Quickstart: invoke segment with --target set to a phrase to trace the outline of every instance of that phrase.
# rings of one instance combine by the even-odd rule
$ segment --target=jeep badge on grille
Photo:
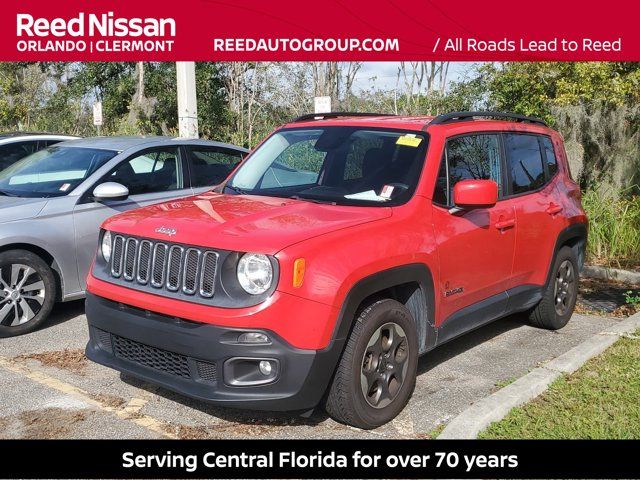
[[[157,233],[164,234],[169,236],[170,237],[176,234],[177,230],[176,229],[163,226],[156,228],[155,231]]]

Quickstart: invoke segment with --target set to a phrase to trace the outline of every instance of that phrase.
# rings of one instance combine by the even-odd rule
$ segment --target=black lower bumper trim
[[[333,342],[329,348],[319,351],[294,348],[271,331],[228,328],[182,320],[127,306],[87,293],[86,308],[90,337],[86,350],[87,357],[98,363],[185,395],[212,403],[242,408],[265,410],[305,410],[315,407],[321,399],[329,383],[343,346],[343,342]],[[223,377],[223,365],[229,359],[235,357],[276,359],[279,364],[278,376],[271,383],[252,386],[232,386]],[[268,335],[272,343],[259,345],[241,344],[228,341],[244,331],[259,331]]]

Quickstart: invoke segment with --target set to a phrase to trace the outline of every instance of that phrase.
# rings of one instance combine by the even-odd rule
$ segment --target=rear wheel
[[[565,246],[560,249],[554,261],[551,279],[541,301],[533,310],[530,315],[530,322],[537,327],[555,330],[564,327],[568,322],[573,312],[577,298],[579,278],[577,262],[573,249]]]
[[[13,250],[0,253],[0,337],[8,337],[24,334],[32,331],[39,327],[47,318],[55,301],[55,278],[51,269],[41,258],[31,252],[24,250]]]
[[[325,409],[335,419],[341,422],[365,429],[375,428],[388,422],[398,415],[405,406],[415,387],[418,353],[417,332],[415,323],[406,307],[395,300],[385,299],[376,302],[363,310],[356,321],[338,366],[326,400]]]

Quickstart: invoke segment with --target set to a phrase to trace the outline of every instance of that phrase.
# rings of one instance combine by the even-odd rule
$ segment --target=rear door
[[[506,290],[511,277],[516,234],[515,212],[510,202],[504,201],[504,175],[501,157],[501,141],[499,133],[474,133],[454,137],[447,140],[433,198],[433,222],[440,264],[440,282],[437,289],[440,296],[440,322],[463,314],[466,307],[482,309],[497,315],[506,308]],[[492,179],[499,185],[499,200],[494,207],[460,211],[453,210],[453,188],[457,182],[466,179]],[[472,315],[472,321],[483,322],[484,315]],[[463,330],[471,327],[466,321],[457,327]]]
[[[185,164],[177,145],[158,148],[148,149],[134,154],[121,162],[110,172],[89,189],[76,206],[74,212],[74,220],[79,278],[82,288],[86,288],[86,278],[97,247],[99,227],[102,222],[111,216],[128,210],[172,199],[186,196],[192,194],[192,189],[186,185]],[[116,182],[126,186],[131,194],[126,200],[95,202],[90,194],[98,184],[109,181]]]
[[[10,166],[19,160],[37,151],[38,149],[38,140],[27,140],[18,142],[8,143],[0,146],[0,171]]]
[[[244,153],[243,151],[220,147],[194,145],[185,147],[191,181],[191,185],[196,193],[209,190],[214,186],[222,183],[243,159]]]
[[[551,139],[547,136],[521,133],[504,133],[504,140],[508,182],[507,195],[515,209],[518,226],[516,241],[516,254],[514,260],[513,280],[514,286],[525,285],[541,285],[545,282],[557,236],[564,226],[562,213],[563,207],[553,180],[557,172],[557,163]]]

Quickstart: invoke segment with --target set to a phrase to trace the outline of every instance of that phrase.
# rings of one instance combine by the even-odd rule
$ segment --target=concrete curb
[[[587,265],[582,268],[581,276],[585,277],[608,280],[615,280],[624,282],[633,285],[640,285],[640,272],[636,272],[627,270],[598,266]]]
[[[563,354],[542,366],[536,368],[526,375],[491,395],[476,402],[453,419],[444,429],[437,438],[442,439],[473,439],[492,423],[500,420],[506,416],[511,409],[527,402],[544,392],[553,381],[562,375],[573,373],[588,360],[600,354],[624,335],[631,333],[640,328],[640,312],[597,334]]]

